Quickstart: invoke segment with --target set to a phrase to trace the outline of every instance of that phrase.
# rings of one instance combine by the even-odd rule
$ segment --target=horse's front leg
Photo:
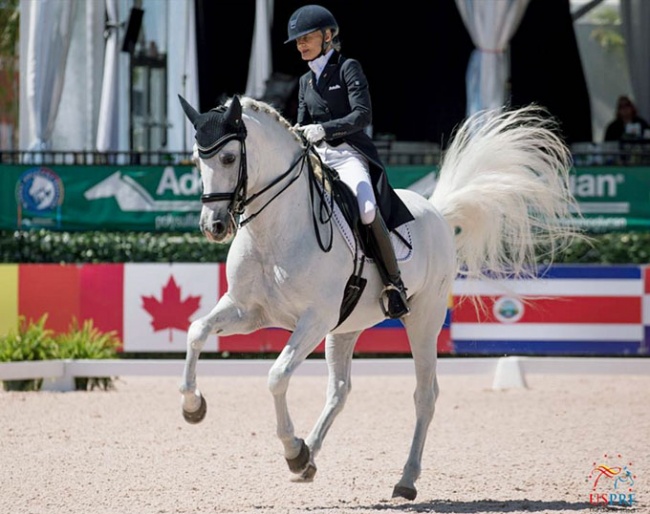
[[[209,314],[192,322],[188,331],[187,342],[187,348],[184,368],[183,379],[180,389],[182,396],[182,410],[185,420],[190,423],[198,423],[204,419],[208,405],[196,385],[196,367],[200,354],[209,335],[213,333],[225,335],[236,333],[241,333],[249,331],[249,316],[239,306],[235,305],[230,296],[226,293]]]
[[[290,469],[294,473],[302,473],[308,465],[310,460],[309,449],[303,439],[296,437],[293,424],[289,412],[286,396],[291,376],[296,369],[316,347],[328,332],[328,325],[317,312],[312,311],[302,316],[289,340],[269,371],[268,378],[269,389],[274,398],[277,426],[277,434],[284,447],[284,455]]]
[[[325,345],[325,355],[328,368],[328,382],[326,403],[318,420],[306,440],[311,455],[309,464],[302,474],[302,479],[311,480],[316,472],[315,458],[321,449],[324,439],[338,414],[342,411],[351,388],[351,366],[354,348],[360,332],[341,334],[327,334]]]

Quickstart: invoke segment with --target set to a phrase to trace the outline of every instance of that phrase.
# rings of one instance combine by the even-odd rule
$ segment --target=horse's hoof
[[[199,408],[193,412],[189,412],[183,409],[183,416],[186,422],[193,424],[197,424],[201,422],[205,417],[207,410],[207,403],[204,397],[201,395],[201,402]]]
[[[316,473],[317,469],[315,465],[313,463],[309,463],[302,473],[301,476],[302,480],[307,481],[312,481]]]
[[[307,469],[306,468],[309,462],[310,456],[310,452],[309,448],[301,438],[301,448],[299,454],[294,458],[290,459],[286,459],[288,465],[291,472],[296,473],[300,473]]]
[[[408,500],[415,500],[417,493],[416,489],[414,488],[404,486],[396,485],[394,488],[392,496],[393,498],[400,497],[404,498]]]

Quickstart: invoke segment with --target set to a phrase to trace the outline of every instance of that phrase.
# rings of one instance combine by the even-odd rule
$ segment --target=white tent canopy
[[[467,116],[482,110],[501,109],[507,101],[506,93],[509,65],[506,52],[508,44],[520,23],[530,0],[456,0],[456,4],[466,27],[476,48],[471,55],[466,74],[467,102]]]
[[[26,88],[31,130],[29,150],[51,150],[51,141],[63,89],[66,65],[72,32],[72,26],[76,9],[76,3],[56,0],[41,0],[37,2],[30,2],[23,0],[20,5],[21,11],[29,19],[26,78]]]
[[[146,19],[155,11],[165,10],[167,18],[166,44],[167,60],[167,151],[187,151],[191,148],[193,133],[178,103],[177,95],[181,94],[193,105],[199,105],[194,0],[24,0],[20,0],[21,18],[21,75],[23,79],[20,102],[20,149],[48,149],[59,144],[58,150],[128,150],[130,105],[129,56],[119,51],[129,8],[136,4],[144,6]],[[508,46],[526,11],[529,0],[454,0],[475,46],[467,70],[467,115],[485,109],[498,109],[507,104]],[[643,117],[650,117],[650,34],[645,26],[650,16],[650,0],[620,0],[622,27],[626,42],[633,96]],[[256,0],[253,41],[249,64],[246,95],[262,97],[272,73],[271,31],[274,0]],[[101,28],[106,13],[109,24],[121,27],[110,31],[105,42]],[[76,62],[85,56],[87,63]]]
[[[273,8],[273,0],[256,0],[256,8],[252,49],[249,64],[248,76],[245,95],[255,98],[261,98],[265,93],[267,81],[270,77],[272,72],[271,37],[272,18]]]

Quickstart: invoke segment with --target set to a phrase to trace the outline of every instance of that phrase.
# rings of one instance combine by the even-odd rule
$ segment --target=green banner
[[[402,166],[390,166],[386,168],[390,184],[394,189],[406,189],[413,184],[431,173],[437,173],[437,166],[425,165],[404,165]]]
[[[199,199],[201,191],[200,176],[194,166],[81,166],[59,165],[36,166],[17,165],[0,165],[0,229],[21,229],[42,228],[71,231],[92,230],[145,231],[197,231],[201,206]],[[650,167],[585,167],[574,170],[571,177],[571,186],[584,218],[583,224],[590,231],[650,230]],[[406,188],[434,171],[431,166],[394,166],[387,169],[390,182],[394,188]]]
[[[570,179],[571,190],[577,200],[583,218],[578,224],[590,232],[631,231],[650,231],[650,167],[631,166],[627,167],[602,167],[585,167],[572,170]],[[388,168],[389,180],[394,188],[404,188],[432,172],[431,167],[419,166],[405,166],[401,167]]]
[[[141,231],[197,231],[201,204],[199,199],[201,191],[200,177],[196,168],[192,166],[136,166],[130,167],[102,166],[72,166],[64,165],[30,166],[0,166],[0,229],[20,229],[43,228],[71,231],[92,230]]]
[[[571,190],[578,201],[580,210],[584,218],[583,224],[586,229],[592,232],[650,230],[650,167],[593,167],[579,168],[571,175]]]

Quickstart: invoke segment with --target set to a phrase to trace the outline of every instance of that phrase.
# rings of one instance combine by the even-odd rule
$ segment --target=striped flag
[[[644,291],[642,268],[635,266],[577,266],[567,265],[546,268],[537,280],[510,280],[490,282],[466,280],[457,280],[454,285],[454,303],[451,326],[451,336],[456,354],[623,355],[637,355],[644,352],[644,330],[642,322],[642,303]],[[469,299],[459,301],[462,295],[478,298],[483,302],[484,309],[477,309]]]

